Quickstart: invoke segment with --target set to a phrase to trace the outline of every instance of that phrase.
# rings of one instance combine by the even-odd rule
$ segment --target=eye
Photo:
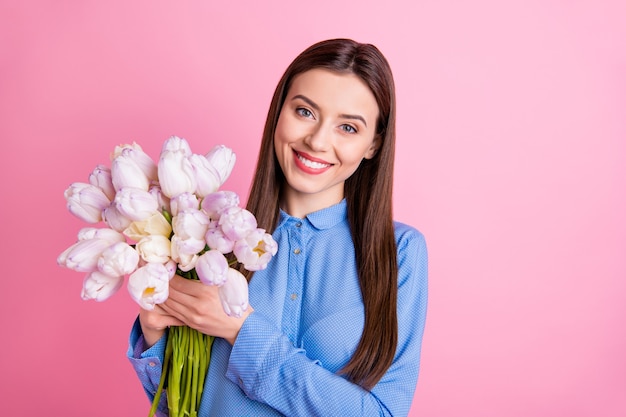
[[[313,117],[313,114],[309,109],[300,107],[296,109],[296,113],[301,116],[306,118],[310,118]]]
[[[357,133],[357,132],[356,128],[351,125],[345,124],[344,124],[340,126],[340,129],[347,133]]]

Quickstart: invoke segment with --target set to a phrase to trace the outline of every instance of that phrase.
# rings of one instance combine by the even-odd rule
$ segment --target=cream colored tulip
[[[169,261],[171,256],[171,243],[169,239],[160,235],[149,235],[140,239],[137,243],[135,248],[141,258],[146,262],[161,263],[165,263]]]

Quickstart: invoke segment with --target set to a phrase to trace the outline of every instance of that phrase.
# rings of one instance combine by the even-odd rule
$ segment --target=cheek
[[[281,144],[288,143],[289,141],[289,137],[288,133],[289,129],[288,127],[288,123],[282,115],[280,115],[275,129],[274,138],[274,143],[277,150]]]
[[[367,155],[367,151],[370,147],[364,148],[362,144],[356,145],[351,146],[347,146],[341,149],[341,153],[342,159],[346,165],[354,166],[356,171],[356,168]]]
[[[274,145],[274,151],[280,168],[284,173],[286,160],[285,159],[287,158],[285,146],[288,142],[284,129],[284,124],[279,120],[275,130],[273,143]]]

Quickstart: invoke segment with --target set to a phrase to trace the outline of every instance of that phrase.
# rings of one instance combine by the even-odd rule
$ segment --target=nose
[[[305,138],[304,143],[312,150],[317,152],[321,152],[327,150],[330,146],[332,142],[332,135],[331,131],[328,127],[323,124],[317,124],[312,130],[308,132]]]

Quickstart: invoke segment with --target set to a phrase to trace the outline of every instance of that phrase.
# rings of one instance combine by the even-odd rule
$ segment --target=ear
[[[376,135],[371,145],[367,150],[364,156],[364,159],[372,159],[376,154],[382,143],[382,139],[380,135]]]

